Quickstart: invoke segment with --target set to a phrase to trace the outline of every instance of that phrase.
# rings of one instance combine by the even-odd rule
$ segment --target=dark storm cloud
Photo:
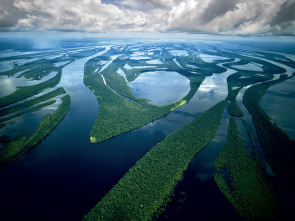
[[[293,22],[295,21],[295,0],[287,0],[289,1],[285,1],[280,7],[279,10],[274,17],[270,23],[272,25],[284,25],[288,23]]]
[[[181,0],[173,0],[175,1],[169,0],[124,0],[119,4],[123,5],[128,6],[134,9],[138,9],[144,11],[146,11],[154,9],[168,9],[172,6],[177,2],[181,2]]]
[[[13,31],[24,30],[67,30],[97,32],[124,31],[154,31],[163,32],[171,30],[194,33],[198,32],[220,34],[240,34],[244,35],[253,34],[295,35],[295,0],[202,0],[101,0],[0,0],[0,31],[9,30]]]
[[[5,27],[12,27],[16,25],[19,19],[20,19],[25,16],[25,13],[17,9],[13,6],[13,1],[9,0],[1,0],[0,7],[0,28]]]
[[[210,2],[208,6],[202,14],[202,18],[201,16],[202,21],[206,23],[209,22],[215,18],[222,16],[228,12],[231,11],[238,9],[237,5],[236,4],[241,0],[214,0]]]

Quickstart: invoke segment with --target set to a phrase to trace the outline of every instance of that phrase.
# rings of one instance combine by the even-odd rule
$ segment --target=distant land
[[[62,36],[52,35],[46,37],[32,33],[3,33],[0,40],[0,220],[185,220],[192,217],[202,220],[293,220],[295,190],[295,117],[293,113],[295,106],[295,42],[293,37],[257,36],[233,36],[201,34],[171,35],[164,33],[160,34],[132,36],[114,36],[77,33],[75,37],[69,33]]]

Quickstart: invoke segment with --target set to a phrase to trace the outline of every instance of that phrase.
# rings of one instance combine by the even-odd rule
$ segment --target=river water
[[[292,78],[278,84],[271,86],[261,100],[260,105],[264,110],[278,126],[284,130],[294,141],[295,139],[295,117],[294,113],[295,107],[295,99],[294,101],[295,93],[295,77]]]
[[[226,141],[229,120],[229,116],[227,113],[227,109],[225,109],[221,123],[214,137],[207,146],[196,155],[190,163],[187,170],[185,171],[183,180],[178,184],[174,192],[174,196],[167,210],[160,216],[160,220],[191,220],[193,216],[197,220],[242,220],[238,213],[235,210],[229,203],[217,186],[214,180],[213,173],[215,171],[214,163]]]
[[[166,116],[139,129],[122,134],[116,137],[98,144],[91,144],[89,140],[89,134],[99,109],[96,97],[83,83],[84,65],[91,57],[102,55],[108,51],[111,45],[102,52],[90,57],[76,60],[62,69],[62,82],[56,87],[64,87],[71,98],[71,105],[67,114],[60,124],[41,142],[29,152],[0,174],[0,220],[69,220],[73,221],[81,219],[118,181],[130,168],[154,146],[168,135],[189,122],[218,102],[225,99],[228,91],[226,78],[236,71],[229,69],[223,73],[210,76],[206,78],[195,95],[190,101]],[[187,192],[186,202],[177,216],[191,218],[191,215],[202,220],[208,220],[220,217],[237,220],[239,217],[217,187],[213,179],[214,162],[226,139],[228,123],[228,115],[224,113],[221,124],[215,136],[208,146],[195,156],[184,175],[183,181],[177,186],[176,193]]]
[[[130,87],[133,93],[136,97],[145,98],[152,104],[160,106],[163,105],[167,105],[178,102],[182,98],[186,96],[190,90],[189,80],[185,77],[176,72],[160,71],[155,71],[153,72],[147,72],[143,73],[139,76],[131,83]]]
[[[0,204],[1,212],[0,217],[4,220],[8,217],[13,220],[19,219],[32,220],[80,220],[118,181],[148,150],[176,130],[192,120],[202,112],[225,98],[227,90],[226,79],[229,73],[225,73],[208,77],[200,87],[206,89],[198,91],[191,101],[164,117],[141,128],[118,136],[107,141],[97,144],[90,144],[89,139],[89,134],[99,109],[95,95],[83,84],[84,65],[91,57],[77,60],[63,68],[61,81],[58,87],[64,87],[71,98],[71,105],[69,111],[61,123],[45,139],[29,152],[0,174],[0,191],[1,199]],[[221,79],[224,83],[220,90],[214,87]],[[210,94],[210,100],[205,101],[202,97]],[[94,56],[100,55],[106,52],[109,48],[104,51]]]

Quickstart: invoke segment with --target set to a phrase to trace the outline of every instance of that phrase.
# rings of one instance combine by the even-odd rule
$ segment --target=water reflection
[[[178,101],[182,98],[188,93],[190,89],[189,80],[185,77],[181,75],[176,72],[160,71],[153,72],[147,72],[142,74],[134,81],[131,83],[130,87],[135,96],[142,98],[149,99],[151,104],[158,105],[165,105],[173,103]]]
[[[206,62],[211,63],[218,60],[224,60],[228,59],[228,58],[220,56],[211,55],[205,54],[200,53],[199,56],[202,60]]]
[[[261,66],[264,66],[256,63],[249,63],[244,65],[239,65],[233,66],[231,67],[241,70],[245,70],[252,71],[263,72],[263,70]]]
[[[24,76],[20,78],[4,76],[0,76],[0,97],[2,97],[10,94],[16,91],[17,87],[24,86],[29,86],[41,83],[48,80],[53,77],[58,73],[56,72],[51,72],[51,73],[44,77],[40,80],[29,80],[24,77]],[[19,73],[14,76],[16,76],[21,73],[19,71]]]
[[[227,81],[227,77],[236,72],[233,70],[229,69],[225,72],[220,74],[214,74],[211,76],[206,78],[201,85],[195,95],[189,103],[190,105],[194,105],[198,106],[198,112],[202,112],[208,109],[220,101],[224,100],[227,97],[228,91]]]
[[[295,114],[294,116],[295,102],[294,98],[295,96],[295,87],[294,89],[295,79],[293,78],[283,82],[270,87],[266,93],[263,97],[260,103],[265,112],[269,115],[274,122],[278,124],[278,126],[282,128],[294,141],[295,139],[295,127],[294,129],[295,121]]]

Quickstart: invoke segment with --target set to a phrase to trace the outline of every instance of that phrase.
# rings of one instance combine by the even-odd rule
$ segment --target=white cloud
[[[295,35],[295,17],[292,12],[295,7],[295,0],[183,0],[133,0],[113,1],[117,5],[103,3],[99,0],[8,0],[1,0],[0,5],[0,27],[4,30],[26,30],[30,29],[37,30],[66,30],[89,31],[100,31],[104,32],[113,31],[168,31],[173,30],[177,31],[192,32],[227,33],[230,34],[256,34],[258,33],[291,34]]]

